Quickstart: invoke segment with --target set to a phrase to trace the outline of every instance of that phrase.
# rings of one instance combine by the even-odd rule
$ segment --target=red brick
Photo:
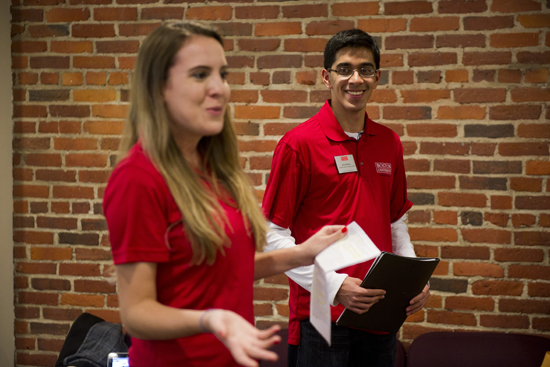
[[[411,71],[393,71],[392,74],[392,84],[413,84],[414,80],[414,73]]]
[[[16,355],[16,359],[17,365],[21,365],[44,366],[51,366],[55,365],[57,359],[57,355],[51,354],[39,353],[33,352],[33,354],[20,352],[18,351]]]
[[[548,69],[540,69],[536,70],[525,70],[525,82],[528,83],[546,83],[548,80],[550,72]],[[547,39],[549,39],[548,36]]]
[[[517,136],[525,138],[550,138],[550,128],[547,123],[539,124],[527,124],[523,123],[518,126],[517,131]]]
[[[469,150],[469,145],[462,143],[436,143],[422,142],[420,149],[420,154],[439,155],[464,155],[468,154]]]
[[[62,105],[50,105],[49,108],[50,115],[53,117],[77,117],[81,118],[90,116],[90,110],[89,106]]]
[[[407,27],[407,19],[399,18],[393,18],[389,19],[358,19],[358,28],[368,33],[392,33],[396,32],[405,31]]]
[[[510,177],[510,188],[515,191],[542,192],[542,179],[535,178],[521,177]]]
[[[433,12],[433,7],[431,2],[427,1],[405,1],[403,2],[386,2],[384,5],[385,15],[391,15],[414,14],[428,14]]]
[[[413,53],[409,54],[408,63],[409,66],[436,66],[453,64],[457,64],[457,54],[450,52],[440,52],[436,53]]]
[[[326,18],[328,14],[328,6],[325,4],[310,4],[306,5],[302,5],[282,6],[282,15],[284,19],[293,18],[300,18],[321,17]]]
[[[425,159],[407,159],[405,160],[404,161],[405,167],[405,171],[408,172],[425,172],[430,170],[430,161]]]
[[[61,22],[75,22],[88,20],[90,17],[90,11],[86,8],[55,8],[48,10],[45,14],[46,21],[50,23]]]
[[[17,296],[17,300],[19,304],[28,304],[47,305],[51,305],[53,306],[58,305],[58,301],[59,295],[55,293],[38,292],[35,291],[31,292],[18,292]]]
[[[549,147],[548,143],[531,143],[499,143],[499,153],[503,156],[522,156],[529,155],[548,156],[549,152]]]
[[[280,12],[280,6],[266,6],[256,5],[254,6],[245,6],[235,7],[235,19],[276,19]]]
[[[407,184],[409,188],[416,189],[451,189],[456,187],[456,178],[453,176],[444,176],[426,175],[418,176],[408,175],[407,180]]]
[[[544,254],[543,250],[536,249],[514,248],[498,248],[494,250],[494,257],[495,261],[506,262],[543,262],[544,258]]]
[[[407,213],[407,220],[409,224],[416,223],[430,223],[431,217],[430,212],[428,211],[412,210],[408,212]]]
[[[516,209],[522,209],[543,210],[550,210],[550,196],[515,196],[515,205]]]
[[[310,38],[306,39],[286,39],[284,42],[284,51],[289,52],[323,52],[325,48],[327,41],[326,39],[314,38]]]
[[[301,34],[302,32],[301,23],[297,22],[278,22],[276,23],[260,23],[256,24],[255,28],[254,35],[258,37],[267,36],[278,36],[294,34]]]
[[[73,56],[73,65],[75,68],[92,69],[112,69],[116,67],[115,61],[114,57],[108,56]]]
[[[536,282],[534,283],[528,283],[528,295],[531,297],[550,297],[550,283],[546,283]]]
[[[473,103],[496,102],[506,102],[506,89],[502,88],[461,88],[453,90],[454,100],[460,103]]]
[[[458,106],[454,107],[450,106],[440,106],[437,111],[437,118],[444,120],[458,120],[462,119],[471,120],[480,120],[485,119],[486,115],[486,107],[470,106]]]
[[[287,132],[300,124],[298,123],[267,123],[265,124],[264,125],[264,135],[283,135]]]
[[[528,231],[522,232],[514,231],[514,241],[516,245],[527,246],[550,246],[550,233],[546,231],[544,232],[536,232],[532,231],[526,232]]]
[[[492,120],[535,120],[539,118],[541,113],[541,106],[533,105],[517,105],[513,106],[495,106],[489,107],[489,118]]]
[[[72,259],[72,248],[42,247],[32,247],[31,250],[31,260],[52,260],[57,261],[64,260],[68,260]]]
[[[258,140],[248,141],[238,140],[239,150],[242,152],[246,151],[263,152],[273,152],[275,148],[277,141],[271,140]]]
[[[471,207],[478,207],[482,208],[486,206],[487,202],[487,198],[485,194],[472,194],[464,193],[442,192],[438,192],[438,199],[439,205],[446,206]]]
[[[519,316],[497,315],[480,315],[480,325],[486,327],[500,328],[513,329],[528,329],[530,324],[528,316]]]
[[[456,325],[471,326],[476,326],[477,323],[475,315],[470,313],[463,313],[447,311],[428,310],[427,322],[437,324]]]
[[[511,52],[464,52],[463,59],[463,65],[506,65],[511,63]]]
[[[526,164],[526,171],[527,175],[549,175],[550,173],[550,162],[546,161],[527,161]]]
[[[521,81],[521,70],[500,69],[498,73],[498,81],[502,83],[520,83]]]
[[[495,307],[495,303],[492,298],[480,297],[482,298],[474,297],[453,296],[445,298],[445,308],[452,310],[467,310],[490,311],[494,311]]]
[[[538,33],[516,33],[512,34],[509,33],[505,34],[494,34],[490,36],[490,43],[491,47],[498,48],[511,48],[524,47],[537,46],[539,42],[539,38]]]
[[[534,11],[541,10],[541,4],[534,0],[494,0],[491,5],[490,10],[494,12],[509,13],[514,13],[526,11]]]
[[[139,41],[96,41],[96,47],[97,53],[137,53],[139,48]]]
[[[409,136],[420,137],[453,137],[457,136],[457,129],[455,125],[439,124],[407,124],[407,132]]]
[[[424,35],[422,36],[390,36],[385,38],[385,47],[387,50],[400,49],[410,49],[429,48],[433,48],[434,44],[434,35]]]
[[[512,197],[508,196],[499,196],[493,195],[495,196],[491,196],[490,201],[491,199],[491,209],[512,209]]]
[[[63,305],[81,306],[90,307],[103,307],[105,302],[105,296],[101,295],[72,294],[66,293],[61,295],[60,304]]]
[[[157,23],[135,23],[125,24],[121,23],[118,27],[119,27],[119,35],[129,37],[137,36],[146,35],[156,28],[161,24]],[[116,10],[115,12],[111,13],[111,16],[116,16],[119,14]],[[110,8],[104,8],[105,11],[108,12],[112,9]]]
[[[455,245],[451,246],[441,246],[441,257],[447,259],[467,259],[484,260],[486,261],[490,259],[490,251],[488,247],[482,246],[458,246]]]
[[[228,6],[207,6],[205,7],[195,7],[187,9],[187,13],[186,15],[187,19],[198,20],[230,20],[232,16],[232,8]]]
[[[286,300],[288,297],[288,289],[272,288],[254,287],[253,291],[254,295],[254,300],[264,300],[277,301]]]
[[[548,59],[550,56],[550,52],[533,52],[525,51],[523,52],[518,52],[517,55],[517,59],[519,63],[526,64],[542,64],[542,65],[546,64]]]
[[[333,35],[343,30],[354,28],[354,22],[346,20],[327,20],[325,21],[317,21],[309,22],[306,27],[305,34],[308,35]]]
[[[550,14],[528,14],[526,15],[517,15],[517,21],[525,28],[547,28],[550,23]]]
[[[541,227],[550,227],[550,214],[546,214],[542,213],[540,215],[540,219],[539,223]]]
[[[93,264],[77,263],[73,264],[65,263],[60,263],[59,266],[59,275],[85,276],[89,277],[90,276],[100,276],[100,264]]]
[[[457,173],[470,173],[470,161],[464,160],[434,160],[434,171],[452,172]]]
[[[287,56],[279,55],[273,56],[262,56],[258,57],[257,63],[258,69],[265,69],[288,68],[294,68],[301,67],[302,63],[302,56],[298,55],[291,55]],[[275,74],[274,72],[273,82],[276,83],[275,78]]]
[[[72,36],[76,38],[97,38],[114,37],[115,33],[114,24],[73,24],[71,28],[72,30]]]
[[[264,102],[269,103],[278,103],[285,104],[283,103],[307,102],[307,91],[291,90],[264,90],[260,92],[260,93]]]
[[[51,211],[52,213],[63,214],[69,214],[70,212],[70,204],[65,202],[54,202],[52,203],[51,204]]]
[[[268,51],[275,51],[279,48],[281,41],[278,39],[243,39],[238,41],[239,49],[243,51],[251,51],[255,52]]]
[[[89,121],[85,122],[83,127],[83,131],[89,134],[110,135],[120,135],[124,127],[124,121],[109,121],[101,120],[99,121]],[[105,111],[102,113],[95,112],[93,116],[106,117],[113,117],[114,113],[113,112],[107,113]],[[123,115],[124,111],[117,111],[116,115],[117,114]]]
[[[412,241],[424,241],[447,242],[456,242],[458,239],[456,230],[449,228],[409,228],[409,233]]]
[[[93,12],[94,16],[94,20],[99,21],[133,21],[137,20],[137,8],[133,7],[95,7]],[[120,24],[119,27],[123,25],[124,24]]]
[[[459,30],[460,26],[459,22],[460,18],[456,17],[432,17],[426,18],[416,17],[411,20],[410,26],[410,30],[414,32],[426,32],[449,31],[455,31]]]
[[[445,73],[445,80],[450,83],[451,82],[457,82],[461,83],[468,82],[469,78],[468,70],[446,70]]]
[[[434,222],[440,224],[445,224],[456,225],[457,223],[457,213],[453,211],[434,211]]]
[[[509,219],[509,215],[504,213],[485,213],[484,216],[484,220],[498,226],[502,227],[506,227]]]
[[[461,231],[462,236],[465,241],[473,243],[486,243],[503,244],[507,244],[511,243],[511,232],[506,230],[490,229],[470,229],[463,228]]]
[[[274,106],[234,106],[234,117],[237,119],[275,119],[279,118],[280,114],[280,107]]]
[[[141,11],[141,20],[166,20],[173,19],[182,20],[184,13],[184,8],[179,7],[162,6],[164,7],[157,7],[143,8]],[[227,20],[228,19],[224,11],[214,11],[210,13],[209,11],[204,11],[194,12],[199,8],[192,8],[188,10],[188,15],[189,19],[201,19],[201,17],[206,17],[203,19],[208,19],[212,20],[219,19]]]
[[[478,13],[483,12],[487,10],[487,5],[485,0],[473,0],[475,1],[467,0],[445,0],[438,3],[438,11],[440,14],[451,13]]]
[[[511,96],[513,102],[545,102],[550,101],[550,88],[516,88],[511,90]]]
[[[399,92],[403,98],[403,103],[426,103],[438,101],[444,99],[450,99],[450,91],[448,90],[403,90]]]
[[[451,47],[455,48],[476,47],[485,47],[486,44],[484,35],[478,34],[480,35],[442,35],[437,37],[436,42],[436,48]]]
[[[11,47],[12,53],[22,53],[26,54],[29,53],[39,53],[47,51],[47,43],[42,41],[12,41]]]
[[[356,2],[340,3],[331,5],[332,15],[341,17],[350,16],[355,17],[359,16],[376,15],[379,13],[379,3],[374,1],[370,1],[368,2]]]
[[[523,293],[523,283],[518,281],[502,281],[484,280],[480,280],[482,281],[477,281],[472,284],[472,293],[475,295],[498,295],[519,296]]]
[[[53,186],[53,198],[64,198],[68,199],[71,198],[94,199],[94,189],[91,187],[66,186],[65,186]]]
[[[318,73],[315,71],[303,71],[301,72],[296,72],[296,81],[298,84],[307,85],[315,85],[318,77]]]
[[[468,276],[472,277],[477,276],[499,278],[504,278],[504,269],[499,265],[483,263],[484,264],[474,263],[461,263],[453,262],[453,272],[455,276]]]
[[[525,265],[510,265],[508,269],[508,277],[512,278],[535,279],[550,280],[550,266]]]

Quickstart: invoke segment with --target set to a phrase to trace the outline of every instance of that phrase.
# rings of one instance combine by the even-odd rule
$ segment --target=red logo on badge
[[[341,161],[348,161],[348,157],[344,156],[342,158],[341,156]]]
[[[378,174],[391,175],[392,171],[391,163],[387,163],[375,162],[375,164],[376,170]]]

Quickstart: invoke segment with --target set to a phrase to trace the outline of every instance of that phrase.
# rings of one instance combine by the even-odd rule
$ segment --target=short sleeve
[[[284,142],[279,142],[275,150],[273,158],[272,165],[262,204],[262,208],[267,219],[277,225],[283,228],[289,228],[299,208],[299,205],[305,195],[308,185],[309,177],[308,170],[304,163],[300,160],[296,152]]]
[[[116,168],[110,178],[105,193],[103,205],[109,231],[113,257],[115,264],[138,262],[164,262],[169,260],[169,251],[164,240],[165,233],[168,226],[166,213],[169,194],[168,188],[159,173],[153,174],[148,170],[134,166],[131,161]]]

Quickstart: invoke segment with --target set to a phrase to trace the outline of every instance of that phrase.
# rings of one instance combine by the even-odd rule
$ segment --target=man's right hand
[[[360,279],[351,277],[348,276],[342,284],[336,295],[335,299],[346,308],[356,313],[361,314],[367,312],[370,308],[370,307],[383,298],[386,292],[384,290],[376,289],[365,289],[360,286],[362,282]]]

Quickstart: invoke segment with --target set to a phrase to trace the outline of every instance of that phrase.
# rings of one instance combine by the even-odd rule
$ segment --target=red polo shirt
[[[317,114],[286,134],[279,142],[275,150],[270,174],[263,202],[263,209],[267,218],[278,226],[289,228],[297,243],[303,242],[325,225],[334,224],[348,224],[354,220],[358,223],[381,251],[392,252],[391,223],[405,214],[413,204],[407,199],[406,179],[403,162],[403,150],[399,137],[391,130],[369,119],[367,114],[364,132],[358,141],[346,135],[333,114],[329,99]],[[290,279],[290,297],[289,344],[300,344],[299,321],[309,318],[310,302],[310,293]],[[369,261],[337,271],[362,280],[373,262]],[[339,173],[335,160],[340,156],[352,156],[357,170],[353,172]],[[341,305],[331,308],[331,318],[334,323],[345,307]]]

